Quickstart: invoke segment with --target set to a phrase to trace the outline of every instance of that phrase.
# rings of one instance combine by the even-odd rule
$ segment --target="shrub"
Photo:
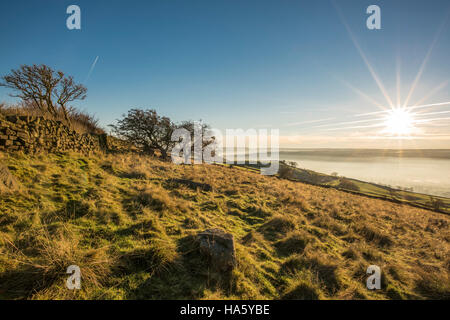
[[[441,199],[435,198],[432,196],[430,196],[430,206],[436,211],[440,211],[444,206],[444,204],[442,200]]]
[[[158,150],[161,154],[163,158],[168,158],[170,149],[172,148],[175,143],[171,138],[176,126],[170,118],[158,115],[156,111],[151,109],[147,110],[135,109],[130,109],[126,115],[123,115],[123,118],[118,120],[116,125],[110,125],[115,135],[128,141],[149,154],[154,154],[155,150]]]
[[[341,178],[339,183],[338,188],[340,188],[353,191],[359,191],[360,189],[355,183],[350,180],[345,178]]]
[[[294,172],[295,172],[293,168],[289,166],[281,164],[279,169],[278,176],[284,179],[289,179],[293,178]]]

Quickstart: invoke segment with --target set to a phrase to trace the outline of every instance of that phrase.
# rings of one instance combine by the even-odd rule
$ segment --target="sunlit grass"
[[[1,159],[21,185],[21,190],[0,194],[0,297],[4,299],[18,298],[37,299],[296,299],[406,299],[441,298],[448,297],[450,224],[450,218],[446,215],[385,201],[261,175],[242,168],[211,165],[179,166],[150,157],[134,155],[99,155],[88,157],[72,154],[26,156],[18,154],[3,154]],[[212,271],[197,251],[195,236],[197,232],[213,227],[221,228],[235,235],[238,267],[228,276]],[[372,264],[379,265],[383,272],[383,290],[371,292],[365,288],[366,268]],[[83,275],[81,291],[70,291],[65,288],[66,269],[69,264],[78,264]],[[173,183],[172,179],[190,180],[198,184]],[[192,187],[210,184],[210,189]]]

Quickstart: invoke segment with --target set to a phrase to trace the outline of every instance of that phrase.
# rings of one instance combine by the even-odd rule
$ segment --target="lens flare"
[[[388,111],[388,113],[383,124],[385,128],[383,131],[388,134],[399,136],[407,136],[411,134],[414,128],[414,114],[410,112],[405,108],[395,108]]]

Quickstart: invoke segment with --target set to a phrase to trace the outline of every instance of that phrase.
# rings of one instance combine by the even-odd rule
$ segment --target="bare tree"
[[[81,100],[85,99],[87,90],[83,85],[75,83],[72,76],[65,76],[63,72],[53,70],[49,67],[45,65],[22,65],[19,69],[11,70],[11,74],[1,77],[0,86],[6,87],[16,91],[10,96],[19,98],[26,102],[31,102],[45,114],[49,114],[56,118],[61,111],[66,121],[70,123],[67,104],[77,99]]]
[[[174,143],[171,139],[172,134],[176,127],[176,125],[167,117],[163,117],[158,115],[155,110],[130,109],[127,115],[123,115],[123,119],[117,120],[117,125],[110,125],[114,133],[120,137],[129,141],[138,147],[142,148],[144,152],[153,153],[154,150],[159,150],[163,158],[168,158],[168,152]]]

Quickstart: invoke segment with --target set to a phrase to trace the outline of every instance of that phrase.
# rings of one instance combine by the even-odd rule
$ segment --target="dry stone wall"
[[[0,117],[0,151],[23,151],[27,153],[33,153],[42,151],[55,152],[74,151],[84,153],[88,153],[96,151],[124,151],[128,148],[127,144],[120,140],[103,134],[81,134],[71,129],[60,121],[46,119],[42,117],[26,116],[15,116]]]

